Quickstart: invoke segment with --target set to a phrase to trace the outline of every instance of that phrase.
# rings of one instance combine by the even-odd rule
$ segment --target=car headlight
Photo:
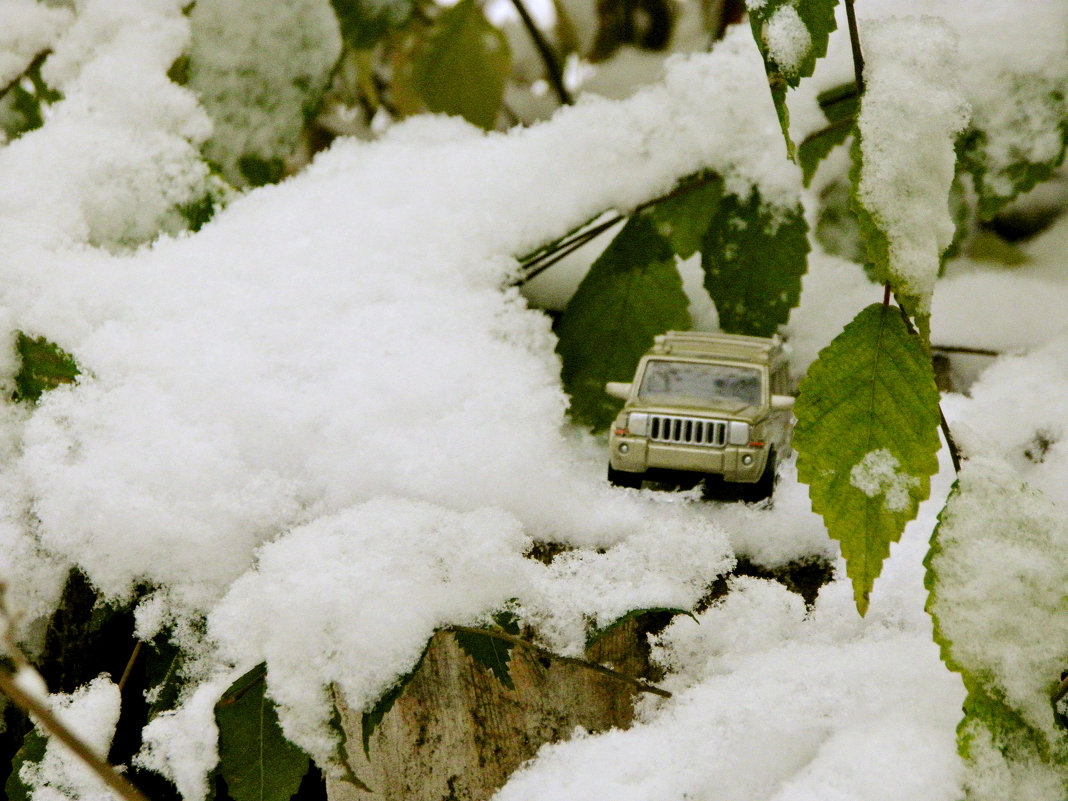
[[[728,422],[727,442],[731,445],[747,446],[750,442],[750,424],[743,422],[732,421]]]
[[[640,436],[647,436],[649,417],[648,413],[629,413],[627,421],[627,429],[631,435]]]

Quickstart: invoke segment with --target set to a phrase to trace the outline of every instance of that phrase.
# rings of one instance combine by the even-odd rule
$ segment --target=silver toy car
[[[653,348],[641,358],[632,383],[608,382],[606,393],[626,401],[610,430],[608,481],[619,486],[640,488],[644,480],[676,482],[694,474],[740,485],[741,495],[750,501],[770,497],[774,486],[776,459],[790,454],[793,397],[788,396],[789,379],[787,358],[778,339],[734,335],[671,331],[656,338]]]

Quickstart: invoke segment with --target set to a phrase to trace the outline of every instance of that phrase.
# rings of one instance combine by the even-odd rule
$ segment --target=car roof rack
[[[690,331],[670,331],[655,337],[651,353],[662,355],[697,356],[712,356],[730,359],[741,359],[749,361],[772,361],[782,354],[782,343],[778,337],[771,338]]]

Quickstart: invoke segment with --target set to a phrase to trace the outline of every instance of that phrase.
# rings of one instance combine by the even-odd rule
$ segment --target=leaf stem
[[[136,643],[122,675],[118,683],[118,689],[121,694],[132,672],[134,666],[140,654],[142,647],[142,641],[138,640]]]
[[[854,7],[854,0],[845,0],[846,14],[851,46],[858,100],[863,95],[864,85],[863,71],[864,61],[860,46],[858,27]]]
[[[538,28],[522,0],[512,0],[513,3],[533,41],[545,65],[548,79],[562,105],[571,105],[574,101],[564,84],[562,72],[551,47]]]

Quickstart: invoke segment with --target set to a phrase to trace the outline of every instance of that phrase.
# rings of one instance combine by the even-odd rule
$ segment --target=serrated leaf
[[[475,0],[461,0],[452,7],[442,11],[425,38],[418,43],[411,55],[410,76],[403,69],[396,79],[411,86],[431,112],[459,115],[474,124],[490,131],[495,125],[511,63],[510,49],[505,35],[488,21]]]
[[[770,336],[787,321],[791,310],[799,301],[808,250],[807,227],[801,206],[786,210],[763,203],[755,188],[746,200],[731,194],[724,196],[702,242],[702,267],[705,273],[704,285],[716,305],[721,329],[729,333]]]
[[[402,676],[376,701],[363,712],[361,723],[361,729],[362,743],[365,754],[369,756],[370,739],[374,732],[391,709],[404,690],[419,670],[425,659],[432,641],[432,638],[427,643],[417,662],[409,672]]]
[[[837,146],[844,143],[853,131],[854,127],[852,118],[847,118],[834,123],[806,137],[799,146],[797,152],[799,165],[802,170],[803,185],[808,188],[821,161]]]
[[[514,690],[515,686],[509,671],[510,656],[514,643],[495,635],[492,631],[480,632],[454,629],[452,633],[461,649],[478,664],[492,672],[499,682],[510,690]]]
[[[789,134],[789,113],[785,102],[787,87],[797,88],[801,79],[812,75],[817,60],[826,54],[829,34],[836,29],[834,11],[838,0],[768,0],[758,6],[754,3],[748,9],[752,32],[764,62],[773,100],[790,157],[794,158],[794,146]],[[807,43],[803,38],[807,32]]]
[[[934,623],[934,637],[946,665],[961,675],[968,694],[958,732],[958,750],[976,773],[995,777],[1001,797],[1023,797],[1028,776],[1059,784],[1068,793],[1068,740],[1056,726],[1056,713],[1050,706],[1051,694],[1059,687],[1061,672],[1068,664],[1068,625],[1065,621],[1065,585],[1068,581],[1064,514],[1047,496],[1023,483],[1013,468],[995,459],[975,455],[964,464],[938,519],[924,563],[928,610]]]
[[[915,517],[919,503],[929,495],[929,478],[938,470],[939,422],[938,394],[931,364],[917,336],[910,335],[897,307],[874,304],[861,311],[817,358],[802,383],[794,411],[797,421],[793,437],[799,481],[808,484],[813,510],[822,515],[830,536],[840,542],[859,613],[866,613],[870,591],[893,542],[898,540],[907,522]]]
[[[342,37],[348,47],[354,50],[362,50],[371,48],[389,32],[404,27],[411,19],[416,6],[412,0],[331,0],[331,4],[337,17]]]
[[[651,206],[643,213],[650,216],[657,230],[681,259],[687,259],[698,251],[723,197],[723,180],[717,176],[695,176],[682,182],[676,192]],[[688,189],[687,184],[692,182],[698,185]]]
[[[310,758],[285,738],[280,727],[274,704],[266,695],[266,665],[260,664],[235,681],[215,705],[215,718],[219,731],[219,771],[226,783],[229,794],[236,801],[288,801],[298,789],[310,766]]]
[[[979,217],[988,221],[1015,198],[1052,177],[1058,166],[1064,162],[1068,140],[1068,101],[1063,87],[1050,85],[1049,80],[1037,75],[1018,75],[1010,88],[1015,102],[1006,105],[1003,113],[1009,118],[997,120],[997,126],[983,127],[984,120],[975,120],[957,141],[956,149],[960,165],[971,174],[978,199]]]
[[[602,627],[591,630],[587,635],[585,645],[587,649],[629,621],[647,614],[660,613],[667,613],[673,616],[682,615],[690,616],[695,622],[699,622],[692,611],[679,608],[665,607],[651,607],[631,610]]]
[[[647,217],[640,215],[631,218],[591,267],[557,323],[558,351],[562,359],[562,381],[571,398],[570,416],[578,423],[599,431],[610,424],[621,404],[603,392],[607,381],[631,381],[640,357],[651,347],[655,336],[670,329],[687,330],[691,324],[686,297],[671,248]]]
[[[26,732],[21,746],[14,756],[11,763],[11,772],[5,784],[5,790],[7,801],[30,801],[34,788],[26,786],[19,775],[23,765],[40,763],[44,758],[47,745],[47,737],[34,728]]]
[[[72,357],[56,345],[42,337],[34,339],[19,331],[16,340],[16,351],[21,365],[15,377],[15,390],[12,400],[36,403],[44,392],[65,384],[74,382],[80,373]]]

